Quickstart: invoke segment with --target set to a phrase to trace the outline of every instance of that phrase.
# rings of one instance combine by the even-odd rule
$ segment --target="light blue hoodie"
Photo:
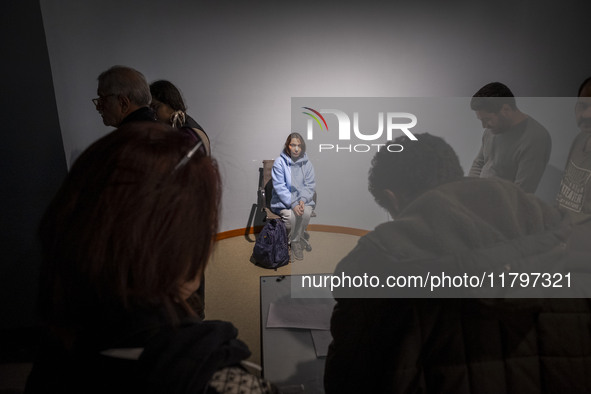
[[[307,205],[314,207],[315,205],[313,198],[315,191],[315,178],[314,169],[306,154],[294,162],[288,154],[282,152],[280,156],[276,159],[272,170],[273,192],[271,202],[271,210],[277,214],[284,209],[293,209],[301,200]]]

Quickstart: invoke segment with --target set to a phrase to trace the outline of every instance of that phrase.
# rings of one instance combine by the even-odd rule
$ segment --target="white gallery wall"
[[[149,82],[167,78],[182,90],[190,114],[204,127],[212,142],[212,149],[222,171],[224,190],[221,231],[247,227],[252,204],[256,203],[260,160],[277,157],[291,126],[291,97],[469,97],[487,82],[499,81],[508,85],[518,97],[573,97],[580,82],[591,73],[591,55],[583,39],[588,36],[584,2],[464,1],[434,2],[418,1],[411,4],[393,1],[382,2],[314,1],[283,2],[275,1],[202,1],[40,0],[66,157],[69,162],[83,149],[108,132],[90,100],[96,96],[97,76],[114,64],[127,65],[142,71]],[[372,201],[366,186],[367,168],[361,168],[353,178],[332,176],[328,160],[311,151],[310,155],[318,164],[319,216],[314,223],[370,229],[388,217]],[[554,149],[548,171],[553,180],[560,175],[569,145],[577,132],[571,109],[560,108],[555,115],[551,109],[539,115],[551,131]],[[435,130],[421,130],[444,136],[455,148],[466,172],[480,145],[481,129],[475,117],[470,125],[447,136]],[[322,215],[321,204],[331,204],[344,189],[350,201],[370,204],[366,215]],[[552,183],[539,192],[551,195]],[[363,158],[368,166],[372,156]]]

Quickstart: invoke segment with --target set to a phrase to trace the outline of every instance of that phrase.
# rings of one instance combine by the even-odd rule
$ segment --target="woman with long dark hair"
[[[202,149],[202,141],[163,124],[135,122],[125,126],[98,140],[79,157],[44,215],[40,231],[44,259],[40,292],[40,312],[48,331],[27,384],[26,393],[133,393],[212,393],[222,391],[229,376],[240,376],[254,392],[270,392],[270,385],[240,368],[241,362],[251,355],[246,345],[237,339],[237,330],[228,322],[200,321],[186,300],[198,287],[212,248],[218,225],[221,183],[217,165]]]
[[[170,125],[176,128],[189,128],[203,140],[205,149],[209,155],[210,151],[210,141],[202,126],[187,114],[187,108],[180,91],[176,86],[169,81],[165,80],[158,80],[150,84],[150,91],[152,98],[150,106],[156,114],[158,120],[162,122]]]

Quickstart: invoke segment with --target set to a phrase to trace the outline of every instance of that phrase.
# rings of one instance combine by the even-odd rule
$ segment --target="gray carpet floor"
[[[332,273],[336,264],[357,244],[358,236],[314,231],[310,231],[310,242],[313,248],[311,252],[304,252],[304,260],[293,262],[276,270],[262,268],[254,265],[249,261],[254,245],[254,234],[248,237],[234,237],[219,241],[206,270],[205,303],[206,320],[223,320],[232,322],[239,329],[239,338],[248,345],[252,353],[250,361],[260,365],[260,290],[259,285],[261,276],[322,273]]]

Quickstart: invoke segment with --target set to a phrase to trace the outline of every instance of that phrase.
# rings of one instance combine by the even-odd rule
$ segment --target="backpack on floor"
[[[289,257],[287,233],[285,226],[281,219],[271,219],[266,223],[256,240],[251,258],[251,262],[263,268],[275,269],[289,263]]]

